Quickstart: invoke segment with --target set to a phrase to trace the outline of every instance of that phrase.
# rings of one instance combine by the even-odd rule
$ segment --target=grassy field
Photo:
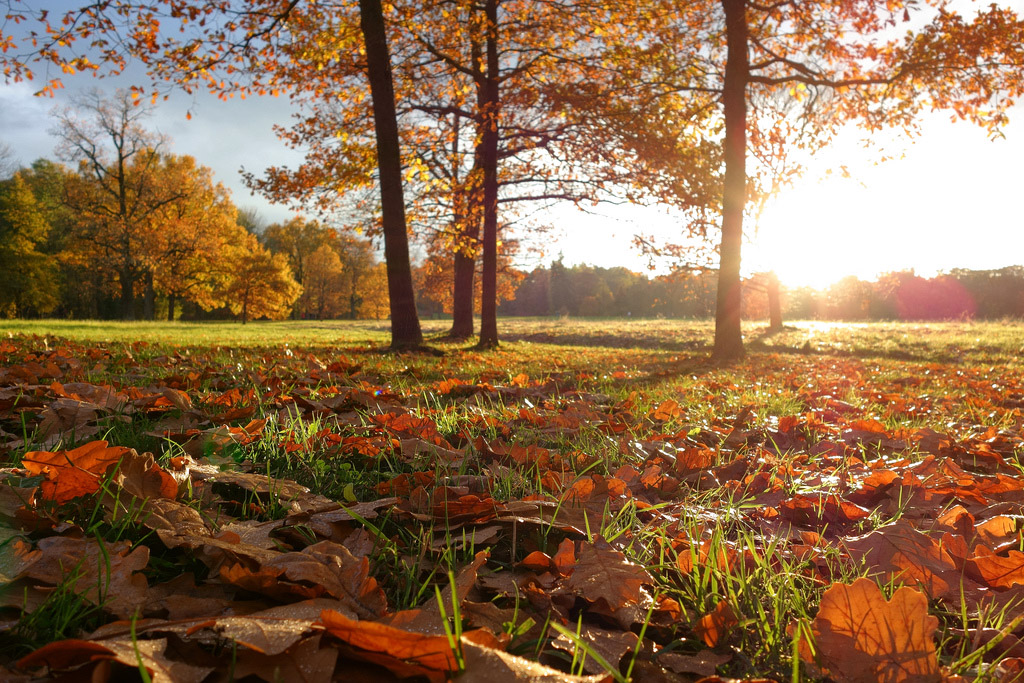
[[[724,368],[708,361],[712,324],[664,320],[511,319],[501,321],[502,347],[489,352],[442,340],[446,321],[426,321],[425,333],[445,355],[383,353],[389,330],[382,322],[162,323],[0,322],[0,449],[1,578],[0,674],[54,676],[112,671],[157,679],[227,680],[272,671],[282,680],[386,680],[405,677],[523,680],[549,666],[552,680],[694,680],[715,674],[739,678],[870,680],[1010,679],[1024,668],[1024,488],[1020,459],[1024,454],[1024,327],[1021,323],[863,324],[795,322],[771,336],[756,322],[745,327],[748,358]]]

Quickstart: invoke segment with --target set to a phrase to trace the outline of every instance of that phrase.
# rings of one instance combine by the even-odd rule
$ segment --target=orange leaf
[[[967,574],[993,588],[1006,588],[1019,584],[1024,584],[1024,553],[1012,549],[1005,558],[996,554],[978,555],[967,559],[965,567]]]
[[[518,565],[522,568],[537,572],[546,572],[553,570],[553,562],[551,557],[540,551],[533,551],[522,560]]]
[[[401,677],[426,676],[432,680],[442,681],[448,678],[447,673],[457,671],[457,663],[446,635],[429,636],[406,631],[375,622],[352,620],[333,610],[324,610],[317,625],[322,626],[330,635],[356,649],[360,658],[381,665]]]
[[[31,474],[45,474],[48,478],[40,485],[40,492],[43,499],[62,504],[80,496],[91,494],[98,490],[100,477],[125,454],[135,452],[131,449],[122,447],[108,447],[107,441],[94,441],[69,451],[47,452],[43,451],[29,452],[24,456],[22,464]]]
[[[708,647],[714,647],[721,643],[728,634],[739,622],[735,613],[726,601],[722,600],[718,603],[713,611],[700,618],[694,629],[696,633]]]
[[[654,420],[665,422],[681,415],[683,411],[675,400],[669,399],[662,403],[649,413]]]
[[[131,450],[124,447],[108,447],[108,441],[93,441],[72,450],[54,452],[38,451],[26,453],[22,461],[23,466],[32,474],[42,474],[54,468],[74,467],[97,474],[103,474],[109,466],[117,462],[123,454]]]
[[[922,683],[941,680],[933,634],[938,625],[937,618],[928,614],[928,600],[922,592],[906,586],[899,588],[888,602],[874,582],[862,577],[851,584],[834,584],[823,594],[818,614],[812,624],[820,660],[837,683],[863,683],[881,681]]]

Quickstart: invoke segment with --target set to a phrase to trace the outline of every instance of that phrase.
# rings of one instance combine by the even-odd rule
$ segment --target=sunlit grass
[[[428,488],[484,482],[472,491],[502,503],[531,499],[568,507],[568,491],[582,480],[640,473],[664,454],[667,462],[690,446],[710,448],[714,466],[751,455],[785,495],[838,494],[849,465],[809,449],[823,441],[840,442],[852,419],[878,422],[891,434],[929,427],[961,438],[981,428],[1012,426],[1012,411],[1001,404],[1000,386],[1020,387],[1024,323],[852,324],[797,322],[770,336],[759,323],[747,325],[748,357],[728,366],[710,362],[711,323],[661,320],[503,319],[504,343],[496,350],[478,351],[471,342],[443,341],[447,321],[426,321],[428,340],[445,354],[386,353],[387,322],[173,323],[90,323],[55,321],[7,321],[0,325],[0,343],[9,335],[17,346],[0,364],[23,362],[25,355],[82,343],[105,350],[101,360],[83,365],[88,381],[120,387],[160,386],[169,376],[197,372],[187,395],[209,413],[212,399],[231,387],[253,392],[245,403],[254,413],[226,421],[240,427],[250,419],[268,419],[260,438],[244,446],[233,444],[217,456],[220,464],[295,482],[343,504],[382,498],[380,486],[400,475],[429,474]],[[740,676],[800,672],[793,633],[806,633],[826,584],[816,566],[836,580],[851,580],[865,572],[860,564],[824,541],[816,548],[819,566],[744,518],[753,504],[747,482],[706,479],[667,490],[663,499],[597,502],[585,510],[586,540],[612,543],[655,577],[654,593],[674,598],[689,616],[698,617],[725,603],[740,617],[732,640],[741,652],[723,673]],[[373,540],[373,569],[394,608],[414,608],[450,582],[449,573],[470,560],[474,546],[443,524],[394,518],[387,513],[359,522]],[[324,435],[358,438],[374,430],[380,407],[354,403],[343,421],[331,411],[301,411],[289,402],[297,395],[313,401],[337,395],[339,388],[391,396],[410,416],[427,419],[463,458],[450,461],[402,453],[401,437],[386,434],[378,453],[362,454],[325,442]],[[162,463],[182,448],[154,433],[154,419],[141,414],[106,416],[99,434],[47,447],[64,448],[96,438],[154,453]],[[548,523],[493,546],[491,565],[510,569],[534,548],[553,554],[568,533]],[[1003,624],[1008,617],[1001,615],[945,615],[943,636],[957,671],[971,672],[982,659],[951,630],[958,624]],[[488,459],[477,439],[549,451],[564,478],[552,485],[547,466]],[[281,518],[290,502],[271,493],[233,501],[256,522]],[[824,431],[810,431],[797,451],[779,433],[781,419],[818,419]],[[904,513],[902,503],[884,514],[877,510],[851,527],[858,535],[892,522]],[[664,644],[669,651],[696,652],[706,647],[693,633],[681,628]],[[56,603],[51,619],[63,635],[62,615],[90,624],[75,601]],[[541,654],[555,635],[544,628],[516,646]],[[871,463],[883,455],[875,446],[859,444],[849,461]],[[332,378],[312,372],[342,359],[349,370]],[[23,447],[8,455],[14,467],[25,450],[42,448],[30,433]],[[898,455],[914,462],[926,456],[911,445]],[[470,385],[463,394],[439,383],[451,378]],[[174,575],[174,559],[159,568],[161,576]],[[695,561],[723,556],[741,557],[739,562]],[[607,417],[628,419],[613,432]],[[667,417],[657,409],[668,400],[675,403]],[[723,439],[735,431],[738,440],[725,446]]]

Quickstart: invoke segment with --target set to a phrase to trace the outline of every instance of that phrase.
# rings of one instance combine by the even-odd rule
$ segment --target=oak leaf
[[[653,577],[641,566],[627,561],[621,552],[608,548],[600,548],[592,544],[582,544],[574,570],[558,591],[576,595],[590,602],[593,610],[613,618],[624,628],[629,628],[639,616],[640,603],[645,599],[643,585],[654,585]]]
[[[1014,585],[1024,584],[1024,553],[1012,550],[1005,556],[978,553],[976,549],[974,556],[967,559],[965,565],[965,569],[968,575],[993,588],[1008,588]]]
[[[149,562],[149,549],[142,544],[133,549],[128,542],[104,544],[103,549],[94,539],[77,539],[68,537],[52,536],[41,539],[38,544],[39,556],[21,572],[18,576],[55,586],[70,581],[73,591],[87,600],[122,618],[130,617],[137,608],[147,601],[148,582],[141,572]]]
[[[928,601],[924,593],[906,586],[900,588],[887,601],[876,584],[866,577],[849,584],[833,584],[822,596],[818,614],[811,624],[820,661],[837,683],[865,683],[879,681],[929,683],[941,679],[933,635],[938,625],[938,619],[928,614]]]
[[[960,574],[953,559],[942,543],[917,530],[908,521],[900,520],[895,523],[880,528],[868,534],[847,541],[846,545],[852,555],[863,558],[868,566],[884,571],[888,577],[901,582],[916,582],[931,597],[936,598],[959,593]]]
[[[313,598],[328,595],[344,601],[347,607],[362,618],[376,618],[382,614],[386,606],[384,594],[373,578],[369,577],[369,560],[365,557],[356,558],[346,547],[329,541],[323,541],[297,552],[278,554],[253,570],[242,563],[221,567],[220,576],[226,581],[242,588],[280,599]]]
[[[51,671],[62,671],[105,660],[119,663],[137,672],[140,664],[145,667],[153,683],[200,683],[212,672],[213,668],[170,659],[166,655],[167,639],[147,640],[135,640],[128,638],[120,638],[101,641],[66,640],[50,643],[19,660],[18,667],[24,669],[34,669],[45,666]]]

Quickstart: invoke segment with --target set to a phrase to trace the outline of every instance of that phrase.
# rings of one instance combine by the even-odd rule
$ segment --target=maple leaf
[[[850,584],[834,584],[823,594],[818,613],[812,623],[819,660],[837,683],[865,683],[883,680],[895,683],[930,683],[941,679],[933,635],[938,625],[938,619],[928,614],[928,600],[922,592],[906,586],[897,589],[890,600],[886,600],[876,583],[865,577]]]

